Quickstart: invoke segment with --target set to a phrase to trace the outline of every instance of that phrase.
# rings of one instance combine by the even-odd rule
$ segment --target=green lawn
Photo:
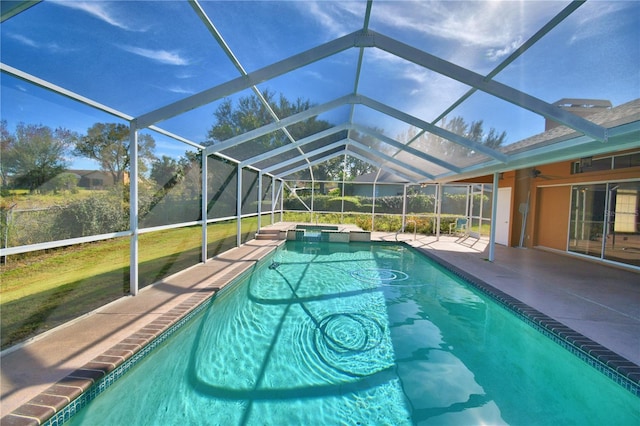
[[[13,189],[7,195],[3,195],[0,205],[8,207],[15,204],[17,208],[21,209],[40,208],[44,208],[57,205],[65,205],[71,202],[89,197],[101,193],[108,192],[106,191],[81,189],[74,191],[62,191],[56,194],[52,193],[41,194],[31,193],[27,190]]]
[[[129,290],[129,237],[85,244],[22,256],[9,257],[7,264],[1,267],[0,300],[1,345],[3,349],[84,314],[127,294]],[[200,262],[201,250],[201,226],[193,226],[139,235],[139,288],[143,287]],[[209,258],[236,245],[236,221],[208,225]],[[248,237],[257,229],[257,218],[243,219],[243,232]]]
[[[7,264],[0,268],[2,276],[0,283],[0,325],[1,345],[3,349],[84,314],[128,294],[129,288],[129,237],[10,257]],[[196,226],[143,234],[139,236],[139,289],[149,285],[165,277],[199,263],[201,254],[201,226]],[[208,225],[208,252],[209,258],[236,245],[236,221]],[[242,224],[242,234],[249,239],[257,229],[257,218],[245,218]],[[309,213],[285,214],[285,221],[308,221]],[[340,221],[339,214],[319,215],[319,222],[330,220],[336,223]],[[355,222],[355,218],[345,214],[345,221]],[[489,233],[488,225],[483,225],[483,233]]]

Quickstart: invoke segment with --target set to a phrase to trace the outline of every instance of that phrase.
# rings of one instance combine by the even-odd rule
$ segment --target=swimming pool
[[[497,424],[639,424],[639,399],[534,329],[483,294],[407,246],[383,244],[304,243],[291,241],[251,274],[220,293],[185,325],[71,419],[71,424],[225,424]]]

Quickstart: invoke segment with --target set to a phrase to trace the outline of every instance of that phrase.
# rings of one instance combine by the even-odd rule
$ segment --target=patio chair
[[[457,218],[455,222],[450,224],[449,227],[449,233],[450,235],[454,234],[458,236],[463,236],[467,235],[468,231],[467,226],[467,218]]]

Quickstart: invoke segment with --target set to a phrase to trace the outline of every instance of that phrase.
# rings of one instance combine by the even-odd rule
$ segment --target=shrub
[[[401,196],[385,196],[376,198],[376,213],[402,214],[403,197]]]
[[[60,212],[56,217],[54,223],[56,229],[59,234],[58,239],[72,238],[116,232],[125,230],[129,228],[129,217],[128,210],[124,208],[120,199],[104,194],[97,194],[87,198],[75,201],[62,208]]]
[[[40,188],[42,192],[52,192],[56,194],[62,191],[68,191],[72,193],[78,193],[78,189],[77,186],[78,180],[77,176],[72,173],[60,173],[45,183]]]
[[[430,213],[434,212],[434,207],[435,197],[431,195],[423,195],[419,194],[417,195],[411,195],[407,196],[407,204],[406,208],[407,212],[422,213]]]
[[[380,216],[376,215],[375,220],[375,230],[383,232],[397,232],[401,230],[402,224],[402,220],[401,216],[393,215],[382,215]]]
[[[372,223],[371,218],[370,216],[366,216],[362,215],[364,216],[357,216],[355,220],[355,224],[363,230],[367,231],[371,231]]]

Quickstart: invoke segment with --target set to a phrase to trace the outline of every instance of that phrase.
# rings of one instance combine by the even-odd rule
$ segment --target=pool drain
[[[390,284],[389,283],[407,280],[410,277],[404,272],[392,269],[374,268],[370,268],[366,269],[360,269],[351,272],[351,276],[357,280],[373,283]]]
[[[382,353],[377,353],[383,350],[382,345],[384,329],[378,322],[368,316],[357,313],[339,313],[326,316],[318,322],[314,337],[315,351],[324,363],[334,369],[350,376],[362,377],[375,373],[389,367],[387,357]]]

